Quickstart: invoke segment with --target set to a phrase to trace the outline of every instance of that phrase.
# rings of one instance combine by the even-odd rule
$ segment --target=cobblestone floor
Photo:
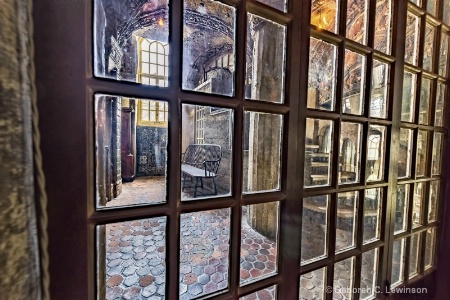
[[[123,182],[122,187],[122,193],[116,198],[106,203],[106,207],[123,206],[142,204],[150,204],[164,203],[166,200],[166,191],[165,176],[149,176],[147,177],[138,177],[132,182]]]

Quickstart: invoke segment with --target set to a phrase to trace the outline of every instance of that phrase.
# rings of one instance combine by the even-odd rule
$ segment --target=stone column
[[[38,245],[35,205],[33,171],[32,133],[31,112],[30,44],[32,42],[29,30],[29,26],[32,21],[28,16],[31,9],[30,5],[31,1],[23,0],[2,0],[0,4],[0,147],[0,268],[0,299],[41,299]]]

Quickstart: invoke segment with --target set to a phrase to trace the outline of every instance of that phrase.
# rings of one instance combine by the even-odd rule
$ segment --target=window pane
[[[428,206],[428,223],[431,223],[437,221],[439,207],[438,206],[439,202],[440,190],[440,182],[438,181],[432,181],[430,184],[430,192]]]
[[[367,154],[366,177],[368,182],[375,181],[379,181],[384,179],[385,150],[385,140],[387,128],[385,126],[371,125],[370,124],[369,131],[367,149]]]
[[[242,300],[254,300],[265,299],[270,300],[268,299],[275,300],[277,299],[277,286],[275,285],[262,290],[261,290],[240,298]]]
[[[410,239],[410,250],[409,271],[409,278],[411,278],[418,274],[419,270],[419,256],[420,244],[421,246],[420,239],[421,235],[422,234],[418,233],[417,234],[413,234]]]
[[[412,160],[411,158],[412,152],[413,134],[413,130],[401,128],[400,131],[400,146],[399,151],[400,149],[398,160],[399,158],[398,165],[398,177],[400,178],[411,177],[411,164]]]
[[[435,125],[440,127],[444,126],[444,120],[445,104],[444,100],[445,98],[447,85],[440,83],[438,83],[436,96]]]
[[[432,175],[437,175],[441,174],[441,167],[442,151],[443,133],[435,132],[434,137],[433,143],[432,164]]]
[[[402,108],[401,121],[408,122],[414,122],[414,111],[415,107],[414,106],[416,93],[416,89],[417,75],[409,72],[405,71],[404,76],[403,86],[402,103]]]
[[[358,211],[359,195],[357,191],[353,192],[349,192],[343,193],[338,194],[337,212],[336,227],[336,252],[341,252],[355,247],[356,243],[356,232],[358,215]]]
[[[420,38],[420,18],[413,14],[408,11],[407,15],[405,47],[405,60],[406,62],[414,65],[418,65],[419,42]]]
[[[425,258],[424,264],[425,266],[425,270],[429,269],[430,268],[434,265],[435,247],[436,233],[436,228],[430,228],[426,231]]]
[[[352,257],[336,263],[335,262],[334,268],[333,291],[333,299],[352,299],[352,292],[354,283],[353,281],[354,273],[355,257]]]
[[[400,239],[402,240],[398,240],[394,241],[393,246],[392,266],[391,273],[391,283],[392,281],[391,287],[393,287],[397,286],[403,282],[404,278],[405,255],[405,239]]]
[[[255,112],[250,111],[244,123],[244,185],[243,187],[244,193],[251,193],[280,190],[281,149],[283,125],[283,118],[281,115]]]
[[[427,12],[428,12],[432,15],[436,16],[436,0],[427,0]]]
[[[311,17],[311,24],[316,26],[321,29],[327,30],[332,32],[337,33],[338,27],[338,22],[337,22],[339,14],[338,15],[339,8],[339,4],[340,0],[312,0]]]
[[[372,85],[371,90],[370,113],[370,117],[377,118],[387,118],[388,98],[388,89],[389,69],[389,65],[376,60],[374,60],[373,65]]]
[[[395,229],[394,234],[397,234],[403,232],[407,229],[408,223],[408,211],[410,195],[410,185],[406,184],[407,185],[398,185],[397,190],[396,208],[395,213]]]
[[[331,110],[335,110],[336,69],[337,53],[337,47],[333,45],[314,38],[310,38],[309,66],[308,87],[308,94],[307,107],[312,109]]]
[[[448,2],[448,0],[444,0],[443,11],[443,15],[442,20],[443,20],[445,24],[450,25],[450,6]]]
[[[364,215],[363,242],[364,244],[372,242],[380,238],[380,231],[382,215],[383,207],[382,208],[383,196],[383,188],[375,188],[373,189],[369,189],[365,191],[364,208]]]
[[[366,65],[366,57],[360,54],[349,50],[345,50],[344,75],[343,107],[343,112],[349,114],[362,115],[364,108],[365,73]]]
[[[147,107],[153,101],[97,94],[95,98],[96,134],[96,187],[97,208],[115,207],[137,205],[166,203],[166,165],[168,130],[166,126],[160,126],[156,127],[144,122],[149,120],[148,111],[137,112],[139,108]]]
[[[169,19],[168,10],[169,1],[163,0],[154,0],[151,4],[144,1],[139,2],[127,1],[108,1],[94,0],[94,73],[96,77],[101,77],[118,80],[137,82],[137,78],[140,78],[139,58],[148,63],[148,53],[141,55],[141,49],[149,51],[149,41],[154,41],[167,44],[169,35]],[[141,82],[144,84],[152,84],[146,80]],[[148,64],[144,67],[148,69]]]
[[[234,95],[234,65],[230,67],[216,67],[216,60],[228,55],[235,56],[235,18],[236,10],[234,7],[223,4],[217,1],[207,0],[197,2],[185,1],[184,11],[183,60],[182,89],[221,95],[230,96]]]
[[[412,224],[412,228],[416,228],[422,226],[423,222],[423,200],[425,199],[426,193],[426,183],[418,182],[420,183],[416,183],[414,195],[413,199]]]
[[[249,61],[247,61],[247,90],[251,91],[245,95],[247,99],[259,100],[280,103],[284,102],[285,55],[285,45],[286,27],[263,18],[249,13],[248,18],[247,43],[247,50],[250,54]]]
[[[346,29],[346,37],[356,42],[363,44],[367,44],[367,20],[368,0],[347,0],[347,6]]]
[[[270,0],[256,0],[259,2],[263,3],[267,5],[275,8],[281,11],[286,12],[287,8],[286,9],[286,4],[287,0],[276,1]]]
[[[228,288],[229,260],[230,228],[230,208],[214,210],[188,213],[180,215],[180,263],[179,267],[180,275],[180,283],[179,287],[180,299],[192,299]]]
[[[307,118],[306,125],[305,165],[304,168],[304,186],[307,187],[326,186],[331,184],[331,180],[330,176],[331,172],[332,151],[333,141],[333,121]]]
[[[447,69],[448,59],[449,39],[449,35],[442,31],[441,35],[441,39],[439,57],[439,75],[446,77],[448,73]]]
[[[392,4],[391,0],[376,0],[375,30],[374,45],[374,49],[385,53],[390,54],[391,50],[391,40],[392,18]]]
[[[428,152],[427,154],[428,142],[428,132],[424,130],[419,130],[418,134],[417,149],[416,170],[416,175],[419,176],[423,176],[427,175],[427,160]]]
[[[433,58],[434,44],[436,29],[437,28],[427,23],[426,25],[425,32],[424,48],[423,61],[423,68],[431,72],[433,67]],[[430,0],[426,1],[430,3]]]
[[[207,197],[227,196],[231,193],[233,127],[234,129],[233,110],[219,107],[202,106],[198,105],[182,104],[182,124],[181,145],[183,153],[181,160],[181,168],[182,182],[181,199],[184,201],[195,200]]]
[[[279,233],[279,202],[271,202],[244,206],[242,208],[241,248],[241,257],[240,280],[241,285],[257,281],[270,276],[276,274],[278,269],[277,265],[278,259],[277,252],[277,241]]]
[[[325,195],[321,196],[311,197],[303,199],[302,235],[301,248],[301,261],[302,265],[309,263],[314,260],[326,257],[327,253],[328,224],[329,202],[329,195]]]
[[[360,299],[371,299],[376,296],[377,288],[378,266],[379,249],[377,248],[362,254],[361,280],[361,290]]]
[[[326,276],[326,269],[325,267],[315,270],[300,276],[300,283],[299,300],[309,300],[311,299],[322,300],[326,298],[325,294]]]
[[[419,124],[428,125],[429,125],[430,114],[429,113],[430,107],[431,89],[431,85],[432,81],[429,79],[423,77],[422,80],[421,90],[420,97],[419,118]]]
[[[362,128],[362,124],[357,123],[341,122],[340,142],[340,146],[339,161],[340,168],[339,172],[338,181],[341,184],[360,182],[360,162],[361,150]]]
[[[98,252],[98,258],[99,262],[97,271],[100,277],[98,286],[106,286],[106,290],[99,290],[99,299],[129,299],[136,297],[153,297],[156,299],[164,299],[165,292],[166,254],[165,248],[166,232],[166,216],[118,223],[113,223],[97,226]]]

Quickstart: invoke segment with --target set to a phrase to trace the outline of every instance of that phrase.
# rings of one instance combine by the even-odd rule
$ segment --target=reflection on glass
[[[408,11],[407,15],[405,47],[405,60],[406,62],[414,65],[418,65],[419,42],[420,40],[420,18],[412,13]]]
[[[277,273],[277,263],[278,259],[277,252],[277,241],[279,233],[278,223],[279,223],[279,202],[271,202],[244,206],[242,208],[241,246],[241,251],[240,284],[242,285],[257,281]]]
[[[346,29],[346,37],[356,42],[363,44],[367,44],[367,20],[368,0],[347,0],[347,6]]]
[[[441,39],[439,57],[439,75],[446,77],[448,73],[447,67],[448,61],[448,55],[449,39],[449,35],[442,31],[441,34]]]
[[[95,108],[96,160],[97,208],[165,203],[166,199],[166,165],[168,134],[168,103],[163,101],[148,100],[96,94],[95,99]]]
[[[410,239],[410,248],[409,269],[409,278],[411,278],[418,274],[419,270],[419,259],[420,239],[421,235],[422,234],[418,233],[417,234],[413,234]]]
[[[420,96],[419,117],[419,124],[428,125],[430,116],[429,112],[430,108],[431,88],[431,80],[424,77],[422,77],[422,80]]]
[[[314,260],[325,257],[327,253],[327,246],[326,248],[328,233],[328,226],[327,221],[329,206],[329,195],[312,197],[303,199],[302,235],[301,248],[301,261],[302,265],[306,264]]]
[[[423,68],[431,72],[433,67],[433,58],[434,44],[436,29],[437,28],[427,23],[426,25],[425,32],[424,48],[423,59]],[[430,1],[431,0],[426,1],[429,3]]]
[[[316,26],[320,29],[322,29],[337,33],[338,27],[338,19],[339,13],[338,15],[340,0],[312,0],[311,11],[311,24]]]
[[[281,115],[249,111],[244,113],[246,114],[244,125],[244,168],[243,172],[244,176],[244,183],[243,187],[244,193],[253,193],[258,192],[280,190],[280,177],[281,149],[283,125],[283,118]]]
[[[412,221],[412,228],[416,228],[421,226],[423,223],[423,200],[425,199],[426,195],[426,183],[418,182],[420,183],[416,183],[415,190],[413,198],[413,202]]]
[[[417,75],[409,72],[405,71],[404,76],[403,86],[402,101],[402,106],[401,121],[408,122],[414,122],[414,111],[415,107],[414,106],[416,93],[416,89]]]
[[[423,176],[427,175],[427,158],[428,154],[427,150],[428,146],[428,132],[424,130],[419,130],[418,134],[417,149],[416,170],[416,175],[419,176]]]
[[[226,289],[228,288],[230,231],[230,209],[222,209],[181,214],[180,219],[180,242],[179,289],[180,299],[192,299]]]
[[[343,99],[342,108],[344,113],[350,114],[361,115],[364,109],[365,75],[366,61],[366,57],[360,54],[349,50],[345,50],[344,75],[344,84]]]
[[[131,1],[122,1],[121,2],[94,0],[94,70],[95,76],[118,80],[137,82],[164,87],[168,85],[168,57],[169,51],[168,47],[169,27],[168,7],[169,1],[165,0],[155,0],[150,3],[142,1],[137,4]]]
[[[440,182],[438,181],[432,181],[430,184],[430,192],[428,206],[428,223],[431,223],[437,221],[438,203],[439,198],[440,194]]]
[[[233,110],[219,107],[214,107],[186,104],[182,104],[182,135],[181,145],[183,150],[183,154],[181,160],[182,187],[181,196],[182,200],[194,200],[198,197],[223,196],[230,195],[231,191],[233,124]]]
[[[372,299],[376,295],[376,291],[378,272],[378,262],[379,250],[380,249],[376,248],[370,251],[362,253],[361,279],[361,288],[360,299]]]
[[[374,60],[373,65],[372,84],[371,89],[370,112],[370,117],[377,118],[386,118],[387,116],[388,87],[389,71],[389,65],[376,60]]]
[[[278,1],[268,0],[257,0],[257,1],[265,4],[272,7],[284,12],[288,11],[287,10],[286,5],[287,0]]]
[[[385,140],[387,128],[385,126],[371,125],[370,124],[369,131],[367,149],[366,174],[366,182],[379,181],[384,179],[384,173],[385,151]]]
[[[324,266],[323,268],[315,270],[300,276],[299,300],[308,300],[313,299],[322,300],[326,299],[325,293],[326,277],[326,269]]]
[[[432,175],[439,175],[441,172],[441,165],[442,151],[443,133],[435,132],[434,137],[433,143],[432,162]]]
[[[362,124],[346,122],[341,123],[340,141],[340,145],[339,160],[340,168],[338,176],[338,180],[339,184],[352,183],[359,182],[361,148],[362,130]]]
[[[425,256],[424,260],[425,270],[426,270],[430,268],[434,265],[435,243],[436,235],[436,228],[429,228],[426,232],[426,237]]]
[[[373,44],[374,49],[385,53],[390,55],[391,49],[391,43],[392,9],[392,4],[391,0],[376,0],[375,28],[374,45]]]
[[[427,12],[428,12],[432,15],[436,16],[436,0],[427,0]]]
[[[435,126],[439,126],[440,127],[444,126],[444,118],[445,104],[444,100],[446,93],[446,87],[448,87],[444,84],[439,82],[437,88],[436,98],[435,117]]]
[[[411,177],[411,164],[412,160],[411,158],[412,152],[413,134],[413,130],[401,128],[400,131],[400,152],[398,158],[398,177],[400,178]]]
[[[106,290],[99,290],[98,298],[110,300],[117,299],[124,299],[132,293],[136,295],[141,295],[146,298],[159,299],[164,299],[166,278],[166,253],[165,249],[166,239],[166,217],[154,217],[156,218],[143,219],[97,226],[98,252],[98,273],[100,277],[98,286],[106,288]]]
[[[312,109],[331,110],[335,110],[336,69],[337,53],[337,48],[336,46],[311,37],[310,41],[308,87],[308,92],[307,107]]]
[[[354,276],[355,257],[350,257],[350,258],[343,260],[339,262],[335,263],[334,268],[333,291],[333,299],[351,299],[354,282],[353,280]]]
[[[393,287],[397,286],[403,282],[404,278],[405,255],[405,239],[400,239],[402,240],[398,240],[394,241],[393,246],[392,264],[391,275],[391,287]]]
[[[359,193],[356,191],[354,192],[350,192],[342,193],[338,194],[337,212],[336,225],[336,252],[341,252],[355,247],[356,243],[356,234],[358,214]]]
[[[365,244],[380,239],[380,230],[382,214],[383,188],[375,188],[373,189],[369,189],[365,191],[364,208],[363,216],[364,220],[363,237],[363,243]]]
[[[404,185],[398,185],[397,190],[397,194],[395,214],[395,223],[394,234],[397,234],[403,232],[407,229],[408,223],[408,210],[410,195],[410,187],[409,183]]]
[[[235,46],[235,8],[212,0],[206,0],[202,1],[184,1],[183,53],[183,58],[182,89],[187,90],[230,96],[234,95]]]
[[[277,286],[275,285],[272,286],[267,288],[250,294],[246,296],[245,296],[238,299],[244,300],[248,300],[267,299],[276,300],[277,298]]]
[[[330,185],[331,180],[330,176],[331,172],[332,148],[333,144],[333,121],[328,120],[314,119],[307,118],[306,123],[306,134],[305,155],[304,178],[304,186],[308,187],[325,186]]]
[[[266,101],[280,103],[284,102],[285,53],[285,45],[286,27],[263,18],[249,13],[248,16],[247,42],[247,50],[250,54],[247,61],[246,88],[246,98],[249,99]]]

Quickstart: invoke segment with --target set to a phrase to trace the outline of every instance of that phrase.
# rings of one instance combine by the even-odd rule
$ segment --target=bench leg
[[[182,191],[184,191],[185,187],[186,175],[187,174],[183,173],[183,181],[182,179],[183,182],[182,187]]]
[[[212,180],[213,179],[214,193],[214,195],[217,195],[217,189],[215,179],[213,176]]]
[[[194,199],[196,197],[197,193],[198,183],[198,179],[200,178],[196,177],[195,185],[194,192]]]
[[[200,176],[201,187],[203,190],[203,180]]]

